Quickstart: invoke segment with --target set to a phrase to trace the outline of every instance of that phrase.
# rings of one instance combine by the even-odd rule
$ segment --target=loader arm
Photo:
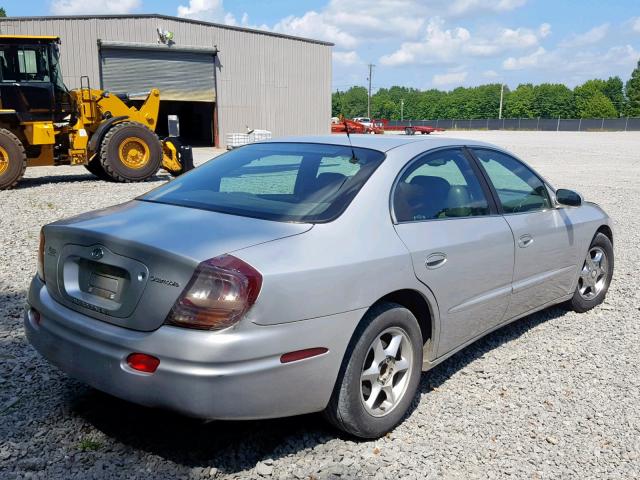
[[[123,116],[142,124],[154,132],[157,124],[159,108],[160,94],[156,88],[151,90],[140,109],[128,106],[121,98],[107,91],[84,88],[70,91],[70,95],[75,106],[81,127],[93,132],[98,129],[101,123],[107,118]]]

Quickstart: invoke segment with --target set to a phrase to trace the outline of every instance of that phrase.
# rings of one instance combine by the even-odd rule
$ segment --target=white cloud
[[[610,26],[608,22],[595,27],[581,34],[573,34],[558,45],[561,47],[578,47],[595,44],[603,40],[606,36]]]
[[[323,14],[313,11],[309,11],[301,17],[289,16],[278,22],[273,28],[274,31],[291,35],[306,37],[315,39],[324,40],[335,43],[337,46],[345,48],[355,48],[359,42],[354,36],[341,29],[334,24],[328,22]]]
[[[527,0],[456,0],[452,2],[448,2],[448,10],[451,15],[459,16],[474,13],[481,11],[498,12],[508,11],[523,6]]]
[[[50,12],[56,15],[98,14],[124,14],[129,13],[137,9],[141,6],[141,0],[104,0],[100,2],[88,2],[85,0],[53,0],[50,4]]]
[[[552,33],[551,29],[551,25],[548,23],[545,23],[541,24],[538,30],[538,35],[539,33],[540,38],[545,38],[551,34]]]
[[[471,16],[484,12],[493,13],[511,10],[525,4],[527,0],[439,0],[387,0],[383,1],[359,0],[330,0],[325,8],[306,12],[303,16],[290,16],[283,19],[274,26],[274,30],[283,33],[300,36],[304,36],[332,42],[342,48],[352,49],[359,45],[371,42],[378,43],[401,40],[414,40],[420,37],[429,21],[435,17],[444,18]]]
[[[388,0],[384,1],[354,0],[347,2],[340,0],[332,0],[322,12],[323,21],[336,26],[359,38],[370,40],[378,40],[401,37],[406,38],[417,38],[426,22],[424,8],[420,3],[412,0]]]
[[[472,35],[470,31],[462,27],[458,27],[450,29],[444,28],[444,21],[440,19],[434,19],[427,25],[425,37],[420,41],[402,43],[399,49],[392,53],[381,57],[380,61],[382,65],[393,66],[412,64],[426,64],[449,63],[459,61],[461,57],[484,57],[493,56],[506,51],[528,48],[539,45],[539,39],[550,33],[550,25],[544,24],[536,31],[526,28],[503,28],[498,34],[491,37],[477,37]]]
[[[332,53],[333,61],[339,63],[343,65],[348,66],[354,65],[362,62],[356,51],[335,51]]]
[[[226,12],[222,0],[189,0],[189,4],[186,6],[182,4],[178,6],[177,11],[178,16],[182,17],[232,25],[237,25],[237,19],[231,14]]]
[[[439,19],[429,22],[424,39],[420,42],[404,42],[398,50],[391,54],[382,56],[380,59],[381,64],[388,66],[394,66],[419,63],[449,63],[452,59],[471,38],[471,34],[467,29],[459,27],[454,29],[442,29],[444,22]]]
[[[499,77],[499,73],[494,70],[490,69],[491,70],[485,70],[482,74],[484,77],[492,79]]]
[[[640,17],[634,17],[630,20],[631,28],[632,30],[637,33],[640,33]]]
[[[450,86],[454,85],[458,86],[464,82],[468,76],[468,72],[464,71],[458,72],[450,72],[442,74],[437,74],[433,76],[432,81],[433,85],[437,87]]]
[[[507,70],[519,70],[534,67],[538,65],[544,57],[546,53],[546,51],[543,47],[539,47],[537,50],[530,54],[524,56],[518,57],[510,57],[506,59],[503,63],[503,68]]]
[[[571,85],[579,84],[590,78],[605,78],[615,71],[632,71],[640,56],[640,52],[630,45],[620,45],[611,47],[605,51],[580,48],[558,48],[548,51],[541,47],[529,54],[521,57],[509,57],[503,63],[503,69],[508,70],[530,70],[542,75],[548,81],[556,81]]]

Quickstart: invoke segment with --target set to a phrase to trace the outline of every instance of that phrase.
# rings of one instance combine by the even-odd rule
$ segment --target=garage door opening
[[[157,128],[156,132],[160,137],[164,137],[168,135],[167,126],[167,119],[168,115],[177,115],[180,123],[180,135],[183,140],[190,145],[195,146],[210,146],[214,145],[214,110],[215,104],[211,102],[166,101],[161,101]]]
[[[125,92],[137,99],[132,104],[140,105],[145,92],[155,88],[160,90],[160,109],[156,132],[161,137],[167,136],[167,115],[178,115],[180,122],[180,133],[184,141],[192,145],[209,146],[216,144],[215,105],[215,56],[218,50],[214,48],[186,47],[167,47],[161,45],[100,41],[100,73],[102,88],[114,92]]]

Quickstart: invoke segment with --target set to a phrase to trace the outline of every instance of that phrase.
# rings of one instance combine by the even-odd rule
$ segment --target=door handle
[[[442,253],[433,253],[428,256],[426,260],[425,265],[427,269],[434,269],[438,268],[442,266],[446,263],[447,258],[446,254]]]
[[[524,248],[528,247],[529,246],[533,243],[534,239],[533,238],[530,234],[525,234],[521,236],[520,235],[518,242],[519,247]]]

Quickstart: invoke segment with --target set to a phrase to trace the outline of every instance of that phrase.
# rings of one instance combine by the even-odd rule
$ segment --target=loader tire
[[[127,183],[144,181],[156,174],[160,167],[162,159],[162,145],[156,134],[140,123],[134,122],[123,122],[115,125],[106,133],[102,141],[99,156],[101,165],[107,175],[115,181]]]
[[[4,190],[13,188],[23,176],[25,172],[27,164],[26,152],[22,143],[12,132],[4,128],[0,128],[0,190]]]
[[[111,177],[105,172],[103,167],[98,156],[95,156],[89,163],[84,166],[89,172],[97,177],[101,180],[108,181],[113,181]]]

